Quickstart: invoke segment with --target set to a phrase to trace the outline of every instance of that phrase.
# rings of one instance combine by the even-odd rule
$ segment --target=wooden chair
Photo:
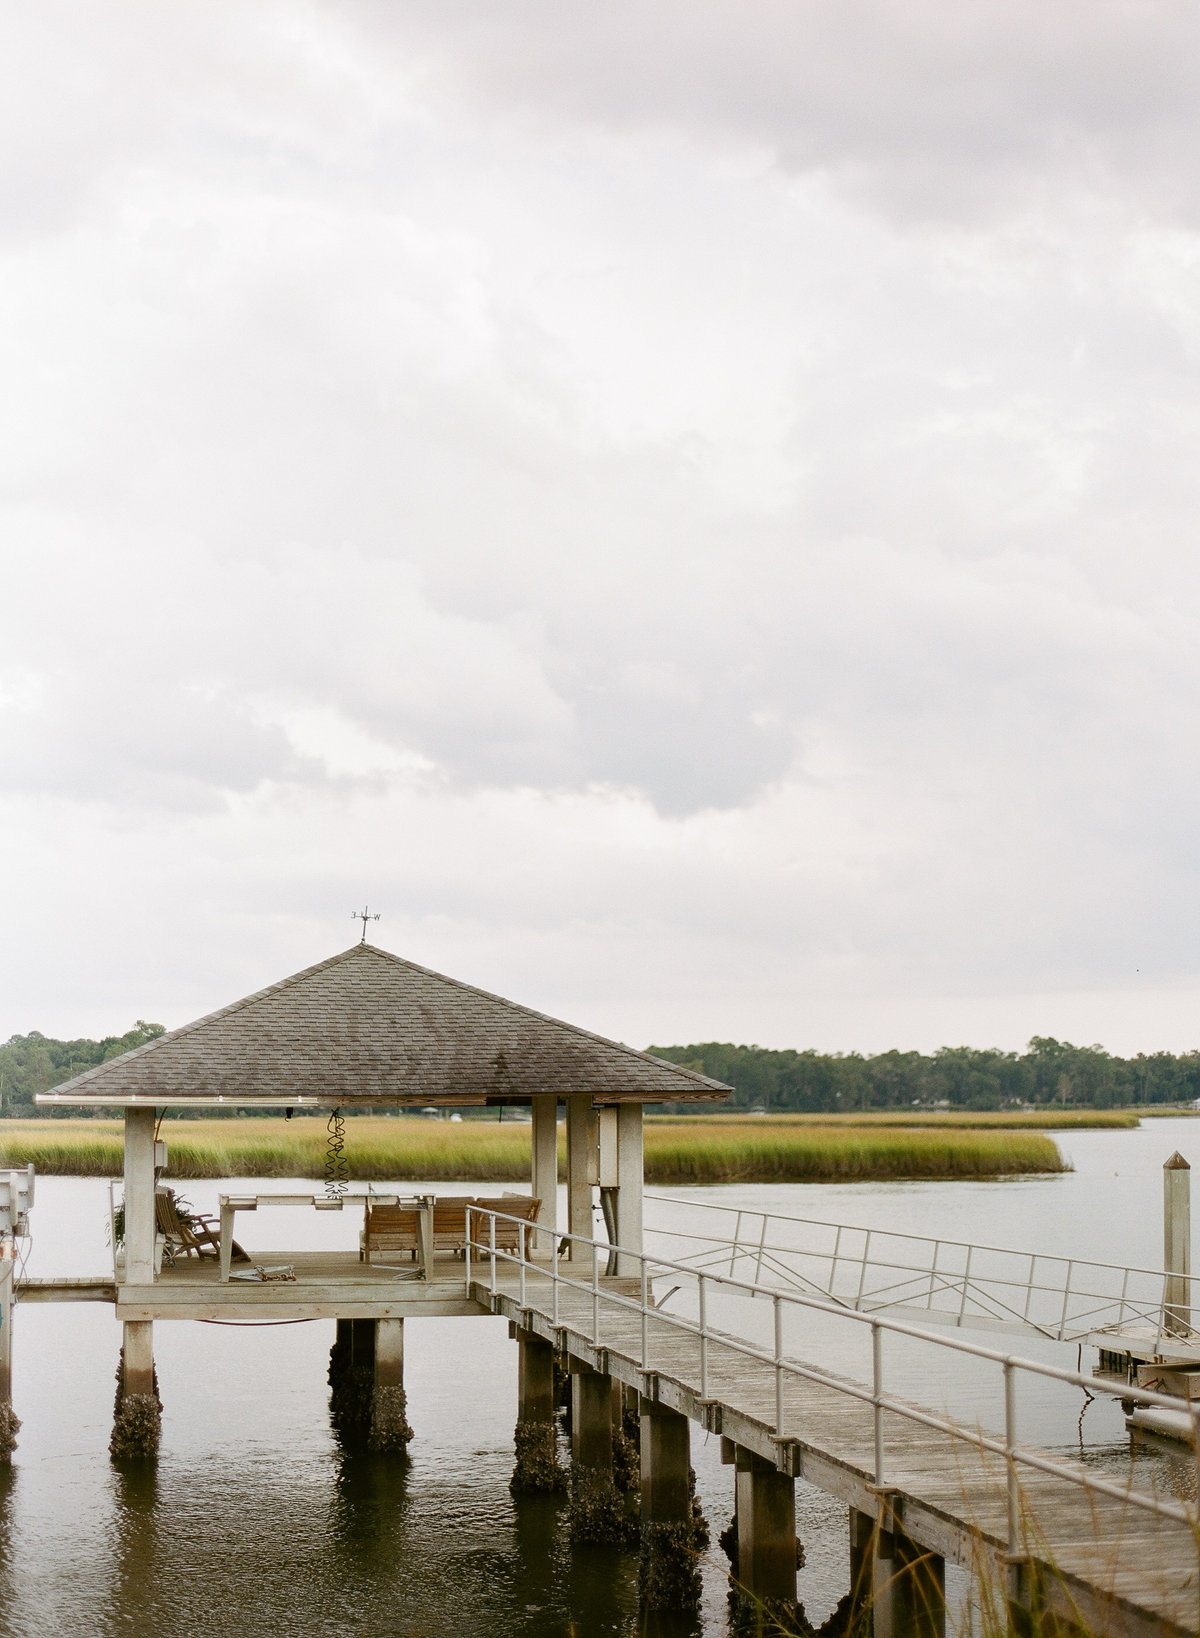
[[[164,1257],[172,1267],[179,1256],[220,1257],[220,1219],[188,1210],[186,1219],[180,1215],[174,1191],[160,1186],[155,1195],[156,1227],[164,1242]],[[250,1258],[235,1240],[232,1249],[232,1261],[249,1262]]]
[[[439,1251],[465,1255],[469,1217],[475,1241],[486,1240],[489,1233],[488,1219],[474,1214],[480,1209],[500,1211],[521,1219],[521,1223],[496,1220],[496,1249],[514,1252],[527,1248],[527,1226],[536,1223],[541,1201],[524,1196],[505,1196],[501,1198],[443,1197],[434,1201],[432,1212],[432,1244],[434,1255]],[[368,1203],[360,1244],[360,1260],[369,1263],[374,1252],[393,1254],[407,1252],[415,1260],[419,1251],[419,1213],[418,1209],[393,1206],[373,1206]]]
[[[359,1260],[370,1264],[373,1251],[393,1255],[408,1252],[415,1261],[419,1251],[419,1211],[412,1208],[367,1203],[364,1225],[360,1238]]]
[[[492,1211],[507,1214],[495,1219],[495,1244],[497,1251],[524,1256],[528,1255],[530,1230],[536,1223],[541,1204],[538,1198],[508,1195],[498,1198],[480,1198],[468,1204],[475,1209],[470,1212],[471,1238],[474,1246],[491,1247],[491,1219],[478,1214],[482,1211]],[[521,1221],[509,1221],[514,1217]]]

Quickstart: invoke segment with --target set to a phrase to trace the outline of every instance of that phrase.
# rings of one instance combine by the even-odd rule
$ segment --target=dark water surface
[[[337,1635],[589,1638],[637,1634],[636,1557],[606,1550],[573,1553],[565,1543],[560,1504],[539,1499],[515,1503],[508,1490],[516,1393],[516,1352],[503,1321],[488,1318],[411,1321],[406,1329],[406,1382],[415,1437],[409,1463],[342,1455],[330,1432],[325,1379],[333,1322],[254,1328],[164,1322],[156,1326],[156,1353],[164,1408],[162,1456],[154,1474],[115,1473],[107,1456],[120,1328],[104,1305],[25,1305],[15,1316],[15,1401],[24,1425],[11,1474],[0,1477],[0,1638],[57,1638],[65,1634],[264,1638]],[[694,1194],[802,1215],[1156,1264],[1161,1256],[1161,1163],[1176,1146],[1200,1165],[1200,1121],[1156,1121],[1130,1133],[1080,1133],[1061,1140],[1078,1169],[1065,1177],[982,1184],[733,1187]],[[91,1180],[39,1179],[30,1273],[104,1271],[107,1188]],[[1058,1389],[1035,1397],[1027,1407],[1026,1435],[1123,1472],[1130,1454],[1119,1412]],[[821,1620],[846,1590],[845,1509],[800,1485],[797,1508],[808,1559],[800,1584],[810,1618]],[[987,1385],[915,1355],[898,1362],[895,1385],[928,1403],[975,1404]],[[275,1248],[354,1242],[354,1215],[287,1214],[264,1214]],[[699,1490],[715,1535],[732,1513],[732,1474],[719,1463],[719,1442],[693,1430]],[[706,1570],[702,1621],[675,1632],[725,1632],[725,1561],[714,1544]],[[797,1353],[842,1359],[856,1344],[816,1325],[790,1343]],[[1020,1341],[1016,1350],[1073,1367],[1075,1350]],[[1171,1478],[1179,1464],[1161,1450],[1142,1463],[1147,1483],[1157,1464]],[[189,1185],[196,1204],[212,1205],[221,1183]],[[248,1218],[245,1239],[256,1249],[263,1222]]]

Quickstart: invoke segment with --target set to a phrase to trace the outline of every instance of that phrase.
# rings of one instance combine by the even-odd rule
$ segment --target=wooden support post
[[[629,1102],[617,1105],[617,1156],[619,1185],[617,1197],[617,1240],[623,1254],[619,1256],[617,1271],[620,1276],[636,1277],[641,1269],[635,1253],[641,1252],[643,1244],[643,1109],[640,1103]]]
[[[557,1097],[547,1095],[532,1097],[532,1153],[531,1192],[541,1203],[538,1219],[539,1231],[532,1239],[534,1250],[551,1257],[555,1255],[557,1247],[558,1209]]]
[[[1164,1268],[1167,1274],[1164,1293],[1163,1329],[1172,1335],[1183,1335],[1189,1331],[1191,1322],[1190,1268],[1191,1250],[1190,1207],[1190,1164],[1177,1150],[1164,1165]]]
[[[576,1467],[603,1474],[611,1480],[612,1460],[612,1382],[607,1374],[576,1367],[573,1360],[571,1381],[572,1393],[572,1421],[571,1440],[572,1458]]]
[[[14,1262],[14,1248],[11,1238],[0,1239],[0,1405],[6,1406],[11,1403],[12,1383],[12,1330]]]
[[[153,1321],[125,1321],[123,1344],[123,1390],[126,1395],[153,1395],[154,1391]]]
[[[518,1329],[518,1417],[514,1437],[516,1461],[510,1487],[515,1493],[557,1491],[565,1488],[566,1474],[558,1459],[555,1396],[554,1353],[552,1345],[531,1331]]]
[[[8,1463],[15,1448],[20,1423],[12,1409],[13,1287],[15,1265],[13,1240],[7,1237],[0,1241],[0,1463]]]
[[[154,1138],[155,1116],[153,1108],[126,1108],[124,1119],[124,1158],[125,1282],[132,1284],[152,1284],[155,1277],[154,1259],[156,1226],[155,1207]]]
[[[869,1631],[870,1608],[873,1585],[875,1520],[871,1514],[851,1506],[849,1511],[850,1579],[851,1609],[849,1631]]]
[[[402,1387],[404,1378],[404,1320],[400,1318],[379,1320],[375,1322],[374,1363],[374,1377],[376,1386]]]
[[[738,1530],[737,1580],[744,1591],[760,1605],[793,1608],[796,1598],[797,1553],[794,1481],[765,1460],[739,1447],[736,1462],[736,1506]]]
[[[628,1515],[622,1495],[617,1491],[613,1477],[613,1387],[610,1375],[594,1371],[575,1359],[571,1359],[572,1419],[571,1439],[572,1457],[572,1495],[568,1529],[573,1542],[618,1544],[636,1534],[636,1525]]]
[[[597,1116],[589,1097],[574,1095],[566,1099],[568,1226],[569,1233],[591,1239],[594,1234],[593,1206],[595,1185],[598,1174],[598,1133]],[[569,1254],[572,1260],[590,1262],[592,1254],[589,1248],[572,1245]]]
[[[336,1339],[330,1355],[329,1371],[331,1420],[341,1441],[349,1448],[370,1445],[373,1436],[377,1395],[376,1378],[376,1321],[369,1319],[338,1319],[336,1323]],[[398,1390],[403,1399],[403,1387]]]
[[[644,1399],[641,1406],[641,1505],[643,1522],[678,1524],[690,1521],[691,1501],[689,1481],[690,1457],[689,1423],[687,1417]]]
[[[920,1547],[899,1529],[884,1502],[884,1514],[875,1530],[871,1598],[871,1621],[873,1638],[945,1638],[945,1559]]]
[[[553,1424],[555,1419],[554,1376],[554,1351],[552,1345],[531,1331],[521,1330],[518,1334],[518,1420],[529,1423]]]
[[[640,1420],[641,1484],[641,1553],[639,1565],[639,1591],[647,1609],[696,1611],[701,1593],[699,1555],[708,1542],[707,1525],[694,1514],[691,1487],[689,1424],[687,1418],[652,1401],[642,1399]]]
[[[394,1318],[375,1321],[371,1346],[373,1379],[368,1446],[372,1451],[405,1453],[413,1434],[406,1417],[406,1395],[403,1383],[404,1351],[404,1319]]]
[[[123,1325],[123,1341],[109,1454],[117,1461],[151,1459],[157,1456],[161,1431],[161,1410],[155,1382],[152,1321],[125,1321]]]

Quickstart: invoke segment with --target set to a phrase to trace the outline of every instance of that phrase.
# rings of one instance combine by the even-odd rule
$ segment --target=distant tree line
[[[138,1020],[133,1029],[121,1036],[107,1036],[100,1040],[81,1039],[64,1041],[48,1038],[35,1031],[25,1035],[13,1035],[0,1049],[0,1113],[6,1116],[34,1116],[53,1113],[34,1105],[35,1094],[48,1090],[88,1068],[122,1054],[164,1034],[164,1025]],[[62,1111],[77,1116],[82,1110]]]
[[[1096,1045],[1082,1047],[1035,1035],[1022,1053],[964,1047],[943,1047],[931,1054],[893,1050],[875,1055],[821,1053],[716,1042],[648,1048],[651,1053],[734,1086],[727,1108],[806,1112],[940,1106],[986,1110],[1026,1104],[1098,1107],[1189,1103],[1200,1098],[1200,1050],[1177,1055],[1163,1052],[1120,1059]],[[83,1071],[164,1034],[163,1025],[140,1020],[124,1035],[61,1042],[36,1032],[11,1037],[0,1049],[0,1115],[84,1114],[84,1110],[47,1111],[34,1104],[34,1097]]]
[[[1177,1055],[1162,1051],[1120,1059],[1096,1045],[1080,1047],[1048,1037],[1034,1036],[1023,1053],[964,1047],[943,1047],[931,1054],[893,1050],[873,1055],[823,1053],[714,1042],[646,1049],[655,1055],[730,1084],[735,1090],[726,1107],[775,1111],[820,1112],[924,1106],[992,1110],[1008,1106],[1057,1104],[1102,1108],[1120,1106],[1187,1103],[1200,1098],[1200,1050]]]

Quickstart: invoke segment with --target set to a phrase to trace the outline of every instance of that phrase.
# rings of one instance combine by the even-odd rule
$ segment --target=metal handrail
[[[783,1386],[785,1375],[817,1383],[873,1407],[874,1454],[873,1473],[876,1489],[886,1486],[885,1411],[1003,1458],[1007,1471],[1008,1498],[1007,1551],[1011,1556],[1021,1552],[1018,1469],[1024,1466],[1200,1531],[1200,1497],[1195,1505],[1183,1504],[1113,1482],[1017,1444],[1015,1374],[1021,1372],[1112,1397],[1123,1397],[1128,1388],[1038,1361],[1030,1360],[892,1319],[885,1319],[817,1299],[695,1268],[641,1251],[618,1247],[621,1258],[638,1261],[640,1296],[600,1290],[595,1275],[586,1283],[561,1273],[558,1256],[546,1267],[521,1250],[513,1252],[496,1249],[495,1221],[523,1222],[503,1212],[475,1208],[478,1215],[491,1218],[487,1245],[477,1242],[469,1228],[466,1246],[466,1291],[472,1286],[472,1250],[484,1252],[489,1261],[489,1290],[497,1293],[497,1261],[515,1264],[552,1281],[552,1324],[559,1326],[559,1290],[563,1285],[592,1299],[592,1344],[599,1346],[599,1306],[601,1302],[641,1315],[640,1371],[650,1371],[650,1318],[702,1340],[702,1387],[707,1387],[707,1344],[712,1341],[773,1368],[775,1381],[775,1438],[784,1440]],[[889,1335],[903,1336],[1001,1366],[1004,1377],[1005,1428],[1002,1439],[884,1392],[884,1338]],[[773,1308],[773,1347],[769,1354],[754,1344],[709,1326],[702,1298],[700,1322],[653,1307],[650,1267],[722,1288],[754,1300],[770,1300]],[[784,1303],[870,1327],[872,1360],[870,1388],[783,1355],[782,1315]],[[1189,1415],[1196,1460],[1200,1466],[1200,1404],[1138,1387],[1138,1401]],[[595,1269],[600,1251],[608,1252],[609,1244],[568,1232],[558,1235],[560,1244],[589,1248]]]
[[[890,1307],[922,1308],[932,1319],[961,1326],[971,1323],[1024,1330],[1056,1340],[1071,1340],[1126,1324],[1143,1324],[1152,1329],[1156,1342],[1200,1337],[1200,1330],[1164,1323],[1167,1271],[833,1222],[694,1200],[686,1196],[646,1193],[646,1201],[735,1217],[732,1241],[691,1229],[648,1224],[646,1232],[703,1245],[692,1261],[694,1267],[705,1259],[734,1268],[741,1259],[753,1261],[757,1278],[767,1266],[781,1280],[824,1293],[841,1308],[866,1310]],[[766,1239],[770,1223],[826,1231],[832,1235],[832,1248],[797,1245]],[[927,1262],[871,1253],[880,1240],[900,1241],[930,1248]],[[1029,1264],[1027,1274],[972,1272],[976,1255],[991,1255]],[[786,1264],[783,1258],[828,1265],[828,1282]],[[839,1269],[847,1272],[858,1266],[857,1289],[838,1295],[834,1285]],[[1056,1315],[1038,1320],[1031,1311],[1035,1295],[1054,1300]],[[937,1265],[944,1249],[964,1253],[961,1270]],[[1156,1293],[1130,1294],[1130,1278],[1153,1281]],[[761,1218],[761,1234],[741,1240],[743,1223]],[[1120,1277],[1120,1291],[1090,1288],[1105,1276]],[[1184,1275],[1189,1304],[1200,1299],[1192,1284],[1199,1276]],[[845,1233],[862,1236],[859,1252],[845,1246]],[[868,1268],[875,1276],[896,1275],[889,1284],[868,1283]],[[958,1298],[951,1308],[935,1305],[939,1294]],[[1050,1271],[1056,1266],[1066,1271],[1062,1280],[1055,1280]],[[973,1299],[985,1312],[970,1312],[967,1302]],[[905,1284],[923,1288],[905,1294]]]

